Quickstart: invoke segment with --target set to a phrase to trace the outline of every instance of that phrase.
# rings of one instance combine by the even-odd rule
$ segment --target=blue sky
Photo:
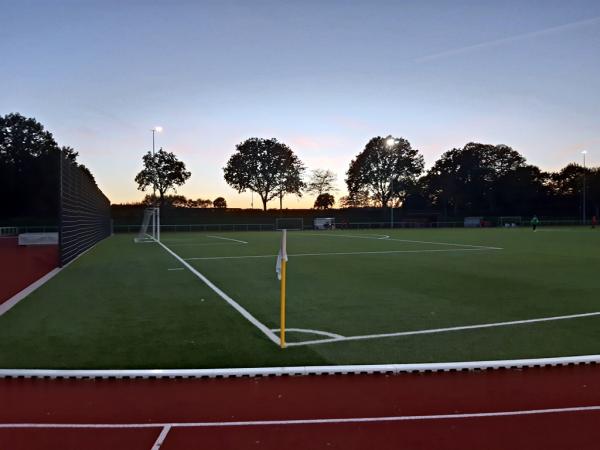
[[[510,145],[543,169],[555,169],[581,158],[580,150],[587,149],[590,163],[600,163],[600,1],[284,1],[18,1],[2,0],[2,23],[0,30],[0,115],[15,111],[39,119],[61,143],[78,149],[81,161],[90,167],[104,192],[115,202],[138,200],[142,195],[132,181],[141,164],[141,155],[151,148],[151,128],[158,124],[165,127],[156,144],[178,154],[192,172],[192,179],[178,192],[190,197],[214,198],[222,194],[232,206],[250,206],[250,193],[239,195],[222,180],[222,168],[237,144],[250,136],[275,137],[291,146],[310,169],[323,168],[338,172],[340,194],[344,194],[343,175],[350,161],[373,135],[403,136],[422,152],[429,167],[445,150],[473,141]],[[287,197],[284,207],[310,206],[311,198]]]

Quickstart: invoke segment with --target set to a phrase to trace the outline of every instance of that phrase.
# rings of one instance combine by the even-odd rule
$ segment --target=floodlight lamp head
[[[396,143],[396,139],[395,139],[391,136],[386,139],[386,146],[391,147]]]
[[[586,155],[588,153],[587,150],[583,150],[581,153],[584,155]]]
[[[163,127],[161,126],[155,126],[153,130],[159,133],[161,133],[163,131]]]

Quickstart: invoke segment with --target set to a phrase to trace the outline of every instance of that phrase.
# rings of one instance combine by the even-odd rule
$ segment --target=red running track
[[[0,449],[127,449],[132,450],[247,449],[433,449],[598,449],[600,439],[600,365],[534,369],[389,375],[353,375],[217,379],[107,380],[62,380],[4,379],[0,383]],[[314,420],[334,420],[323,423],[254,423],[258,421]],[[471,414],[510,412],[504,416],[471,417]],[[339,423],[340,419],[370,418],[374,421]],[[60,428],[61,424],[82,424],[83,428]],[[574,407],[571,411],[547,411]],[[521,414],[538,409],[538,414]]]
[[[58,266],[59,251],[57,245],[29,246],[18,246],[18,242],[16,237],[4,237],[0,239],[0,304],[4,302]]]

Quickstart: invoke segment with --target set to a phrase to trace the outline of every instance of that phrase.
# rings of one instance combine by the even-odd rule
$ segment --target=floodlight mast
[[[154,158],[155,152],[155,133],[160,133],[164,130],[162,126],[156,126],[151,130],[152,132],[152,155]],[[153,200],[156,200],[156,184],[154,181],[153,186]]]
[[[583,183],[582,202],[583,200],[582,209],[582,224],[585,225],[586,221],[586,157],[587,151],[583,149],[582,153],[583,157]]]
[[[391,204],[390,217],[390,228],[394,228],[394,207],[393,203],[394,183],[394,176],[393,173],[390,179],[390,200]],[[397,140],[390,135],[386,138],[385,145],[390,148],[394,146],[397,142]]]

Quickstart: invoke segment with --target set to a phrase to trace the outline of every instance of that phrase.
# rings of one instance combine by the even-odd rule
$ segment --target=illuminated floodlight
[[[161,133],[163,131],[163,127],[161,126],[157,126],[154,128],[154,132],[155,131],[159,133]]]
[[[396,139],[392,138],[394,137],[390,137],[386,139],[386,144],[388,147],[392,147],[395,143],[396,145]]]

